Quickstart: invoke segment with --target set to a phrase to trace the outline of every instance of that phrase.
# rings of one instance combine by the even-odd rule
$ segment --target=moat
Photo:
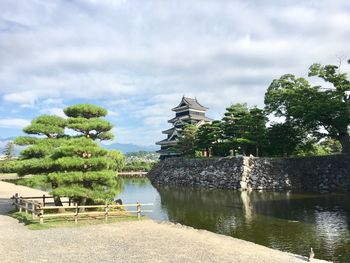
[[[317,258],[339,262],[350,262],[350,195],[340,194],[297,193],[287,192],[280,193],[276,192],[246,192],[227,190],[202,190],[196,189],[159,186],[155,188],[146,178],[136,178],[134,179],[122,179],[121,185],[122,193],[117,197],[122,199],[124,203],[133,203],[137,201],[154,203],[153,212],[146,214],[151,218],[157,220],[167,220],[200,229],[204,229],[214,232],[254,242],[265,246],[306,256],[309,249],[313,246]]]

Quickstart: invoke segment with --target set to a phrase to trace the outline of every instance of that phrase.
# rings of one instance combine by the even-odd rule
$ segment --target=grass
[[[121,216],[113,217],[112,216],[108,217],[108,222],[106,223],[103,217],[80,217],[77,224],[75,224],[73,217],[67,218],[60,217],[56,218],[45,218],[44,224],[40,224],[39,219],[33,220],[31,214],[27,214],[23,212],[13,211],[9,213],[9,215],[25,225],[31,230],[41,230],[53,228],[68,227],[73,227],[71,228],[86,226],[91,225],[106,224],[119,222],[130,221],[138,221],[137,216],[131,215],[126,214]],[[141,220],[147,219],[146,217],[142,215]]]

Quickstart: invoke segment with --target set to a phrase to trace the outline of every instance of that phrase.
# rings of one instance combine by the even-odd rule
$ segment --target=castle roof
[[[201,121],[203,120],[207,122],[211,122],[213,120],[205,116],[199,115],[184,115],[186,116],[179,117],[175,117],[169,120],[168,122],[170,123],[174,123],[179,120],[194,120]]]
[[[184,95],[179,105],[172,109],[172,111],[178,111],[186,109],[190,109],[202,111],[205,111],[209,108],[205,107],[198,102],[196,98],[192,99],[193,98],[184,97]]]
[[[169,129],[161,132],[164,134],[172,134],[175,130],[179,132],[180,130],[181,132],[181,129],[173,127]]]

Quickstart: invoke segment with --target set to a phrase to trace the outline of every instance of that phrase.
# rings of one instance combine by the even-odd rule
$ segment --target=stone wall
[[[243,157],[210,158],[196,159],[173,158],[162,161],[147,174],[153,184],[176,185],[210,188],[228,189],[259,190],[287,190],[292,189],[304,191],[350,191],[350,155],[334,155],[330,156],[297,158],[265,158]]]

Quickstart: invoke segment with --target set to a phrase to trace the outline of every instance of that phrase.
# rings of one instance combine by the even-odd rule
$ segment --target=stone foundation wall
[[[237,157],[193,159],[177,158],[173,158],[162,161],[147,174],[153,184],[177,185],[208,188],[254,190],[289,190],[291,189],[305,191],[350,191],[350,155],[334,155],[330,156],[297,158],[269,158]]]

